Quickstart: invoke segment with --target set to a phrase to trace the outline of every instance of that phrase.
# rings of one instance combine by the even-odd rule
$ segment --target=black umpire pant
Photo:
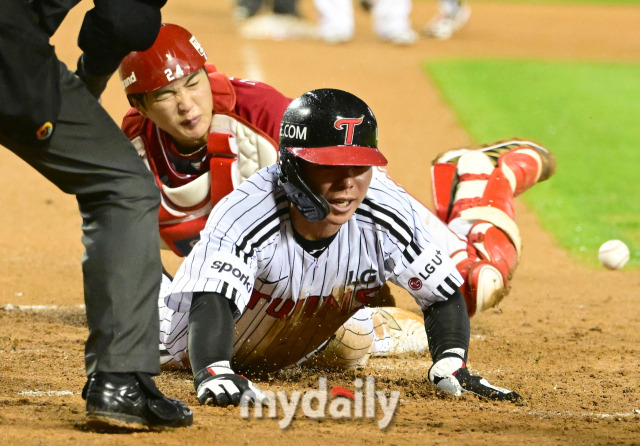
[[[139,158],[135,149],[116,124],[79,79],[60,61],[61,109],[55,131],[48,143],[40,147],[28,147],[8,141],[0,134],[0,143],[15,153],[63,191],[76,196],[82,217],[82,241],[86,249],[83,259],[84,293],[89,330],[85,353],[86,370],[88,375],[95,371],[118,372],[142,372],[156,374],[160,373],[158,341],[159,323],[157,302],[162,269],[159,247],[158,223],[159,191],[151,174]]]

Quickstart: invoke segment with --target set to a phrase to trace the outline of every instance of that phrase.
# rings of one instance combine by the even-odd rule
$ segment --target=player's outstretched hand
[[[237,374],[232,370],[228,361],[219,361],[208,366],[200,371],[195,375],[194,382],[197,394],[198,401],[202,404],[210,404],[218,406],[238,405],[243,398],[249,398],[252,403],[266,403],[268,400],[266,395],[255,385],[249,380],[243,376]]]
[[[469,392],[479,396],[494,400],[517,402],[523,399],[517,392],[491,385],[487,380],[479,376],[471,375],[462,358],[456,356],[454,357],[446,357],[434,363],[429,372],[429,379],[435,384],[437,389],[449,395],[458,396],[463,392]]]

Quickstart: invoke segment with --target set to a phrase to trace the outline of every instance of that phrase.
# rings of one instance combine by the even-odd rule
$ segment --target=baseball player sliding
[[[186,29],[166,23],[149,51],[129,54],[119,70],[128,97],[133,106],[122,126],[155,176],[163,196],[159,227],[164,244],[180,256],[190,254],[174,282],[166,275],[162,295],[170,293],[169,307],[160,298],[161,340],[169,365],[192,366],[202,400],[222,404],[230,397],[236,403],[239,392],[209,394],[221,381],[224,388],[247,389],[251,383],[233,373],[231,362],[237,371],[271,371],[310,358],[340,365],[363,365],[370,355],[429,349],[436,363],[429,374],[438,387],[456,395],[462,387],[497,398],[517,398],[516,394],[481,385],[478,377],[468,377],[464,364],[468,343],[468,316],[460,317],[493,306],[507,293],[509,277],[517,264],[520,240],[513,217],[513,197],[554,173],[553,155],[535,143],[513,140],[475,149],[452,150],[438,157],[432,169],[437,218],[375,167],[387,163],[376,149],[374,116],[365,104],[348,93],[331,90],[305,94],[287,109],[289,120],[280,121],[291,100],[265,84],[228,78],[206,62],[204,50]],[[425,313],[426,329],[413,313],[394,308],[372,309],[367,307],[387,279],[408,289]],[[335,194],[331,172],[347,169],[337,177],[359,178],[355,165],[372,178],[352,193]],[[346,344],[358,344],[359,357],[340,350]],[[335,343],[335,330],[355,338],[343,343]],[[276,164],[276,140],[280,138],[280,162]],[[204,239],[191,251],[203,228]],[[453,312],[455,323],[442,322]],[[319,100],[303,103],[317,94]],[[299,122],[305,112],[309,122]]]
[[[251,391],[255,401],[265,397],[253,383],[235,371],[272,371],[288,366],[318,348],[357,311],[368,304],[387,279],[407,289],[422,310],[433,363],[427,375],[437,388],[454,396],[468,390],[496,399],[519,399],[518,393],[492,386],[466,369],[470,327],[465,301],[460,288],[464,282],[448,252],[465,249],[466,243],[377,167],[388,163],[377,147],[377,124],[371,109],[356,96],[340,90],[322,89],[308,92],[295,99],[284,113],[281,126],[278,163],[260,170],[219,202],[212,212],[199,241],[176,273],[167,297],[169,308],[188,315],[189,355],[199,402],[223,405],[239,402],[241,395]]]
[[[162,197],[159,219],[159,229],[164,248],[170,249],[178,256],[188,255],[197,239],[214,204],[260,168],[273,164],[277,158],[277,143],[281,118],[291,99],[264,83],[227,77],[206,61],[206,53],[195,37],[187,30],[175,24],[163,24],[153,47],[143,52],[131,52],[121,63],[119,72],[127,97],[133,106],[124,117],[122,127],[155,178]],[[323,355],[314,357],[314,361],[334,364],[351,365],[364,364],[371,353],[377,355],[426,350],[427,343],[425,329],[416,326],[416,314],[402,309],[372,310],[368,308],[363,310],[342,329],[348,336],[347,342],[357,351],[341,352],[345,344],[325,346]],[[161,297],[159,302],[160,310],[162,363],[164,368],[188,367],[187,317],[168,308]],[[170,285],[170,275],[164,274],[163,287]]]

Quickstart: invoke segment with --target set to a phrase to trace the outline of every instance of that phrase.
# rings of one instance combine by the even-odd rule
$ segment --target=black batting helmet
[[[317,164],[339,166],[383,166],[387,164],[387,160],[377,148],[377,123],[373,113],[366,103],[351,93],[336,89],[316,89],[308,92],[293,100],[286,110],[281,121],[279,151],[280,180],[289,199],[307,220],[320,221],[329,214],[329,206],[324,198],[314,193],[308,186],[300,174],[300,159]]]

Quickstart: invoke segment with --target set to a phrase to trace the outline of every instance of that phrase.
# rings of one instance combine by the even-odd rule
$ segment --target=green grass
[[[437,61],[425,63],[425,69],[440,89],[446,101],[456,110],[459,120],[475,141],[483,143],[515,136],[532,139],[548,147],[556,156],[558,166],[556,175],[525,193],[522,198],[537,214],[543,226],[579,261],[596,266],[598,246],[607,240],[617,238],[627,243],[631,252],[630,267],[640,267],[640,134],[640,65],[522,61]]]

